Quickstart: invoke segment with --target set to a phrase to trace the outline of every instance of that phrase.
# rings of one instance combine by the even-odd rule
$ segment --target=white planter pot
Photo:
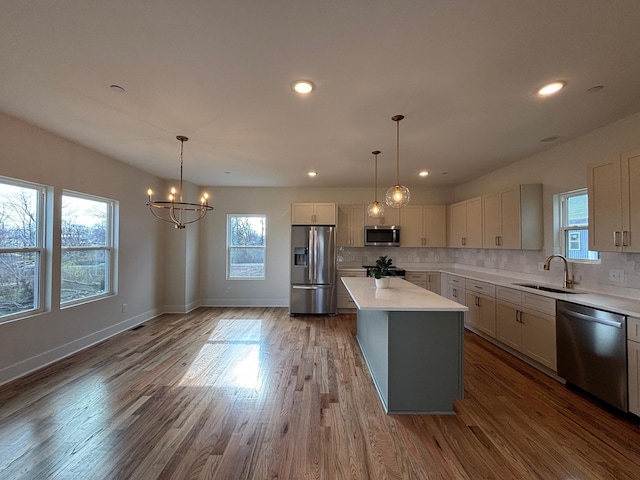
[[[375,282],[376,288],[380,288],[384,289],[385,288],[389,288],[390,281],[390,277],[384,277],[377,279],[376,277]]]

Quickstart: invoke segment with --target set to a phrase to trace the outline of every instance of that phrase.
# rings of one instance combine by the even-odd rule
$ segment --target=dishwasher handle
[[[613,320],[603,319],[598,318],[588,315],[574,311],[573,311],[563,309],[559,311],[566,316],[574,317],[579,320],[595,323],[597,323],[612,327],[621,329],[624,327],[624,323]]]

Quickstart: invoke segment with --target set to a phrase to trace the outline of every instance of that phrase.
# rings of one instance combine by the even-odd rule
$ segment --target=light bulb
[[[368,212],[368,216],[375,219],[384,217],[384,209],[383,205],[376,201],[375,201],[370,204],[369,205],[367,210]]]

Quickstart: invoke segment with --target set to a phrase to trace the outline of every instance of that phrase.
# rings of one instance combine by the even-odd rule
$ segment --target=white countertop
[[[483,272],[478,270],[432,264],[398,265],[407,271],[434,272],[457,275],[473,280],[487,282],[499,286],[511,288],[525,292],[584,305],[590,307],[636,317],[640,317],[640,299],[630,298],[583,290],[579,286],[574,290],[581,293],[573,294],[568,294],[549,292],[538,290],[516,285],[513,283],[536,283],[553,287],[560,289],[560,285],[541,282],[527,278],[526,274],[518,275],[515,271],[507,274]],[[338,270],[354,269],[358,271],[358,267],[350,265]]]
[[[469,308],[401,279],[391,277],[390,282],[390,287],[386,289],[375,288],[375,279],[371,277],[343,277],[342,281],[359,310],[409,311],[467,311]]]
[[[474,280],[488,282],[497,286],[501,286],[516,289],[525,292],[557,299],[599,309],[636,317],[640,316],[640,301],[636,299],[610,295],[590,291],[582,290],[579,287],[573,290],[580,293],[560,293],[548,292],[516,285],[513,283],[533,283],[558,288],[562,286],[528,280],[527,278],[486,273],[472,270],[468,270],[457,268],[448,268],[439,270],[443,273],[458,275]]]

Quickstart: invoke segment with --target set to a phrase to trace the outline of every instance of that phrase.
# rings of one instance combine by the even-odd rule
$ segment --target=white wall
[[[554,246],[553,211],[553,195],[559,193],[587,187],[587,164],[640,148],[640,112],[541,153],[488,174],[455,189],[456,201],[498,191],[506,187],[526,183],[543,183],[544,227],[544,250],[537,252],[486,250],[458,250],[455,261],[459,264],[516,272],[536,276],[542,281],[561,283],[562,273],[561,263],[553,264],[552,272],[539,272],[537,264],[553,253],[559,253]],[[573,264],[573,269],[583,288],[640,299],[640,255],[602,252],[600,265]],[[613,269],[625,270],[625,283],[610,282],[609,272]]]
[[[60,199],[63,188],[109,198],[119,202],[118,293],[111,297],[61,310],[56,296],[60,281],[59,268],[55,268],[60,254],[60,242],[54,242],[51,283],[54,290],[50,311],[12,322],[0,324],[0,384],[8,380],[96,342],[156,315],[162,302],[164,268],[159,260],[163,244],[160,222],[153,218],[144,204],[148,187],[158,190],[162,182],[152,176],[11,117],[0,113],[0,175],[47,185],[53,187],[56,211],[60,212]],[[122,304],[127,304],[127,313],[122,313]]]

